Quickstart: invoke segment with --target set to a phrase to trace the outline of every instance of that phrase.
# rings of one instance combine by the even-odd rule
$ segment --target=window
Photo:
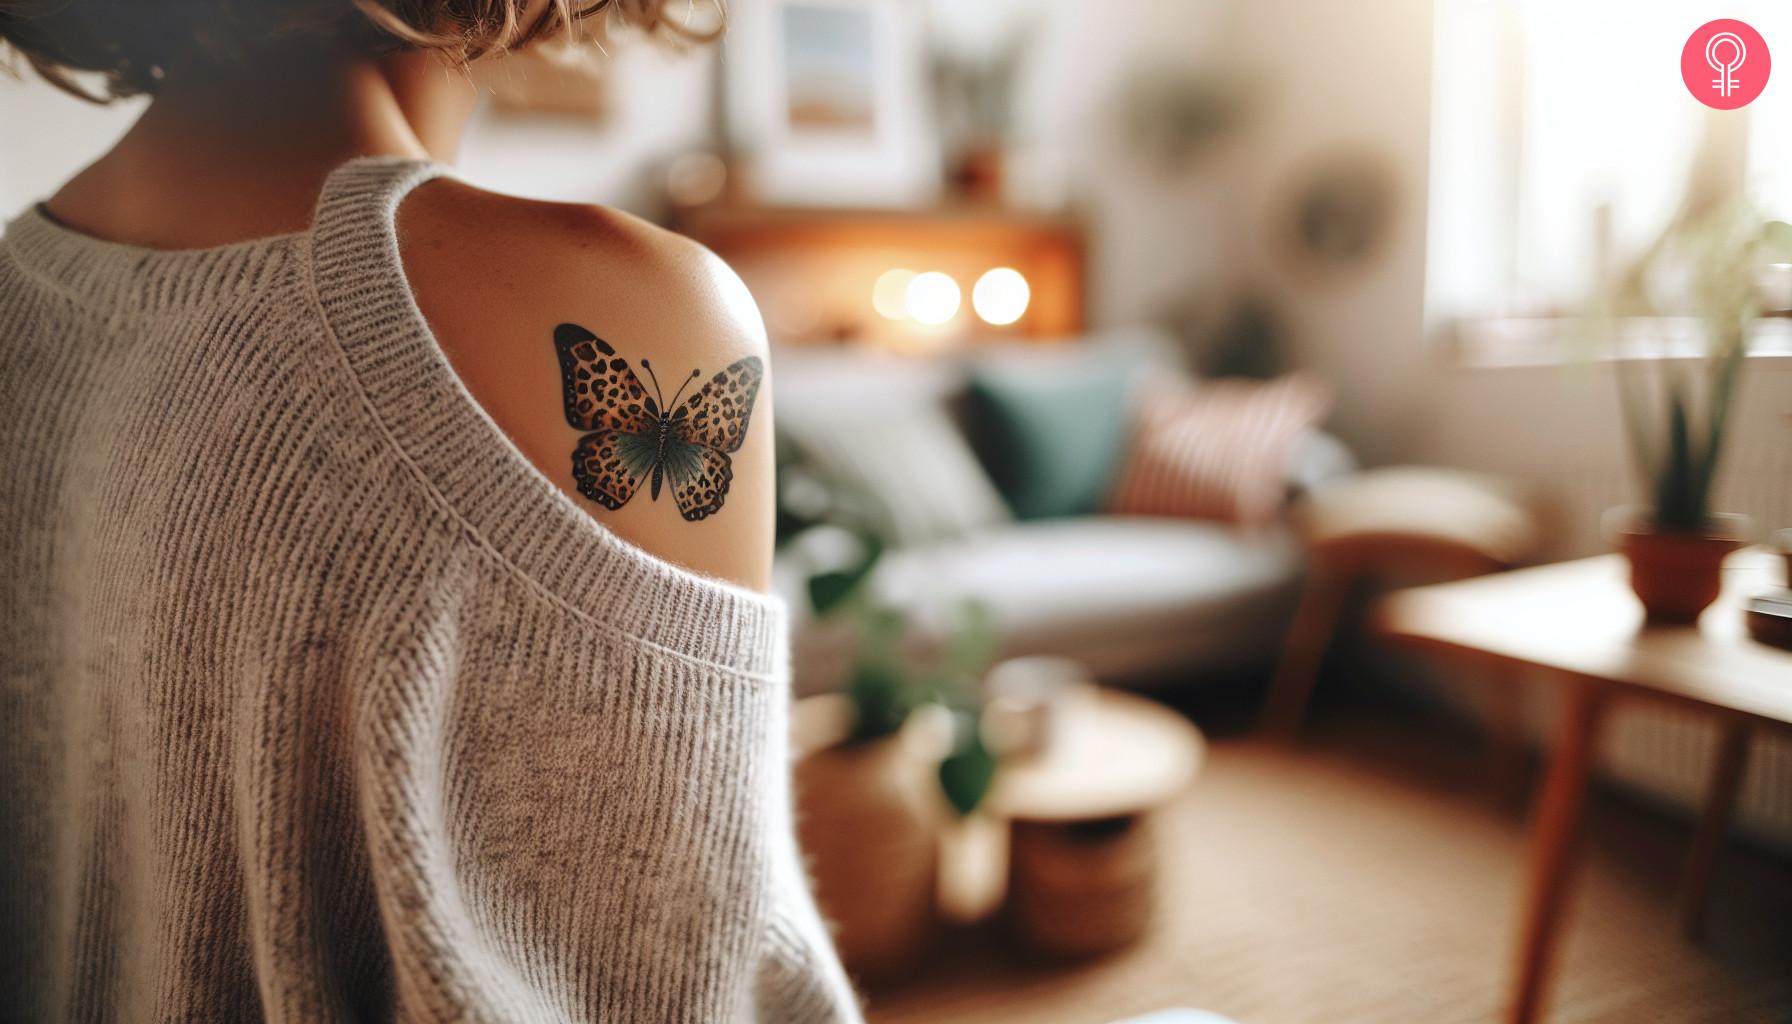
[[[1434,28],[1431,178],[1426,297],[1427,320],[1474,358],[1491,346],[1500,360],[1563,357],[1563,320],[1579,311],[1604,270],[1629,259],[1662,231],[1695,177],[1751,196],[1770,216],[1792,216],[1792,12],[1778,3],[1741,1],[1723,14],[1749,22],[1771,44],[1782,43],[1784,64],[1759,98],[1741,111],[1711,111],[1687,94],[1678,66],[1686,37],[1711,16],[1678,4],[1640,4],[1618,0],[1438,0]],[[1784,323],[1772,323],[1756,337],[1755,352],[1788,351]],[[1697,324],[1690,322],[1653,333],[1697,343]]]

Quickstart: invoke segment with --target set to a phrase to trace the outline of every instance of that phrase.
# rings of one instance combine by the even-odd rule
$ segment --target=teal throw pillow
[[[1051,360],[1036,366],[1021,364],[978,367],[971,371],[968,393],[970,418],[978,449],[991,476],[1017,518],[1032,519],[1086,515],[1102,508],[1122,461],[1130,422],[1128,396],[1138,365],[1133,359],[1092,358],[1085,360]]]

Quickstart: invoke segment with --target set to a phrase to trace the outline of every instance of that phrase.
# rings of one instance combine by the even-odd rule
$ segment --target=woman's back
[[[329,177],[310,230],[216,248],[167,253],[97,241],[30,210],[0,240],[0,412],[18,427],[0,463],[7,499],[1,508],[0,791],[9,825],[0,835],[0,985],[24,1019],[203,1018],[735,1019],[756,1004],[775,1019],[832,1019],[857,1013],[803,885],[789,835],[781,607],[754,592],[680,569],[653,555],[672,510],[639,493],[612,532],[566,495],[583,484],[546,475],[549,445],[564,459],[580,438],[560,406],[553,326],[563,317],[605,334],[604,308],[487,310],[515,326],[516,341],[481,346],[438,268],[412,291],[398,239],[436,253],[467,237],[437,230],[459,184],[429,184],[395,225],[400,200],[440,170],[425,161],[354,161]],[[613,340],[673,366],[739,354],[660,338],[634,324]],[[506,406],[548,379],[556,390],[527,409]],[[737,449],[769,468],[769,437]],[[738,578],[693,546],[695,567]]]

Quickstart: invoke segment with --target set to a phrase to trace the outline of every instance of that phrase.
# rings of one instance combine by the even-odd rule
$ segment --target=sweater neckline
[[[204,248],[162,249],[102,239],[57,222],[41,202],[32,204],[7,224],[0,241],[18,267],[56,291],[105,312],[147,312],[204,302],[269,285],[285,264],[287,255],[304,242],[306,232],[284,233]]]
[[[527,581],[576,613],[674,655],[753,675],[781,675],[784,670],[785,605],[772,596],[691,572],[625,541],[594,520],[523,455],[466,389],[426,323],[404,274],[395,222],[399,205],[416,187],[454,171],[434,162],[400,158],[361,158],[333,171],[321,194],[309,239],[311,280],[326,323],[353,373],[373,417],[434,500],[461,522],[482,544]]]
[[[276,288],[309,271],[309,292],[374,421],[424,490],[479,543],[530,586],[582,617],[672,654],[736,673],[773,676],[784,672],[784,606],[777,598],[700,575],[659,558],[613,534],[579,507],[520,452],[461,383],[417,306],[400,259],[395,219],[398,206],[415,187],[454,172],[443,164],[407,158],[373,157],[350,160],[327,176],[309,230],[200,249],[162,250],[101,239],[64,226],[33,205],[8,224],[0,245],[26,274],[104,317],[144,315]]]

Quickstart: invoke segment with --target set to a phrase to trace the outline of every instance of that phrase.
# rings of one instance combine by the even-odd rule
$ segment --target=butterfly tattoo
[[[685,388],[702,375],[696,368],[667,403],[648,359],[638,360],[653,384],[652,396],[626,361],[609,344],[578,324],[564,323],[555,328],[554,340],[563,379],[565,413],[570,426],[586,432],[572,453],[574,477],[580,493],[608,510],[619,510],[635,494],[643,479],[650,479],[650,499],[657,501],[664,482],[669,479],[674,502],[685,521],[700,521],[722,509],[732,477],[730,454],[741,448],[764,373],[759,357],[742,358],[718,373],[680,405]]]

